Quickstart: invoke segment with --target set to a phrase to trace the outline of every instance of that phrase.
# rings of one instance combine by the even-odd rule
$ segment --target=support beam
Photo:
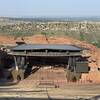
[[[69,81],[74,82],[79,81],[79,80],[81,77],[82,73],[77,73],[76,70],[76,58],[74,57],[69,57],[68,62],[68,66],[66,70],[66,77],[68,81],[69,83]]]
[[[14,55],[15,66],[15,70],[18,70],[18,67],[16,57]]]

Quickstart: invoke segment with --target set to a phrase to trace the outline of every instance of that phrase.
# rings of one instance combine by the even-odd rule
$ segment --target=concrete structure
[[[37,68],[43,66],[53,66],[51,67],[57,66],[61,67],[62,66],[66,68],[66,76],[68,81],[76,81],[80,79],[82,73],[88,73],[89,71],[88,63],[85,57],[82,57],[82,53],[83,49],[72,45],[60,44],[21,44],[23,45],[19,45],[11,49],[11,51],[12,52],[8,53],[14,57],[15,65],[15,66],[12,72],[13,78],[15,80],[20,79],[24,79],[25,77],[25,72],[28,70],[30,70],[31,72],[32,66],[37,66]]]

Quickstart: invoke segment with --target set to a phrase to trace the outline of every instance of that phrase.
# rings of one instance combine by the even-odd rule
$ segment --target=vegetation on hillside
[[[62,21],[64,22],[60,21],[61,22],[57,21],[46,21],[42,22],[36,21],[38,22],[34,21],[27,21],[21,20],[23,21],[17,19],[17,20],[12,19],[8,20],[7,19],[5,20],[0,20],[0,33],[1,33],[5,34],[4,33],[8,35],[13,35],[17,37],[22,36],[26,36],[33,35],[39,33],[40,33],[46,36],[53,35],[58,35],[56,36],[65,35],[81,40],[82,41],[86,41],[93,44],[94,45],[98,47],[100,47],[100,21],[96,22],[98,21]]]

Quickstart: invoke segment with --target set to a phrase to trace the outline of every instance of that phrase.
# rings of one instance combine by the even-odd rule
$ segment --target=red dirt
[[[0,45],[15,45],[15,38],[12,36],[6,36],[0,35]]]

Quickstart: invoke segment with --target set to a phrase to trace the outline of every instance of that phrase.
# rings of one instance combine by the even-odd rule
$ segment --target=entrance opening
[[[50,87],[59,87],[59,85],[62,85],[67,82],[66,75],[66,69],[68,62],[68,57],[27,57],[26,61],[28,64],[27,68],[25,70],[25,74],[24,72],[26,80],[33,80],[33,81],[38,83],[36,83],[39,87],[43,86]]]

